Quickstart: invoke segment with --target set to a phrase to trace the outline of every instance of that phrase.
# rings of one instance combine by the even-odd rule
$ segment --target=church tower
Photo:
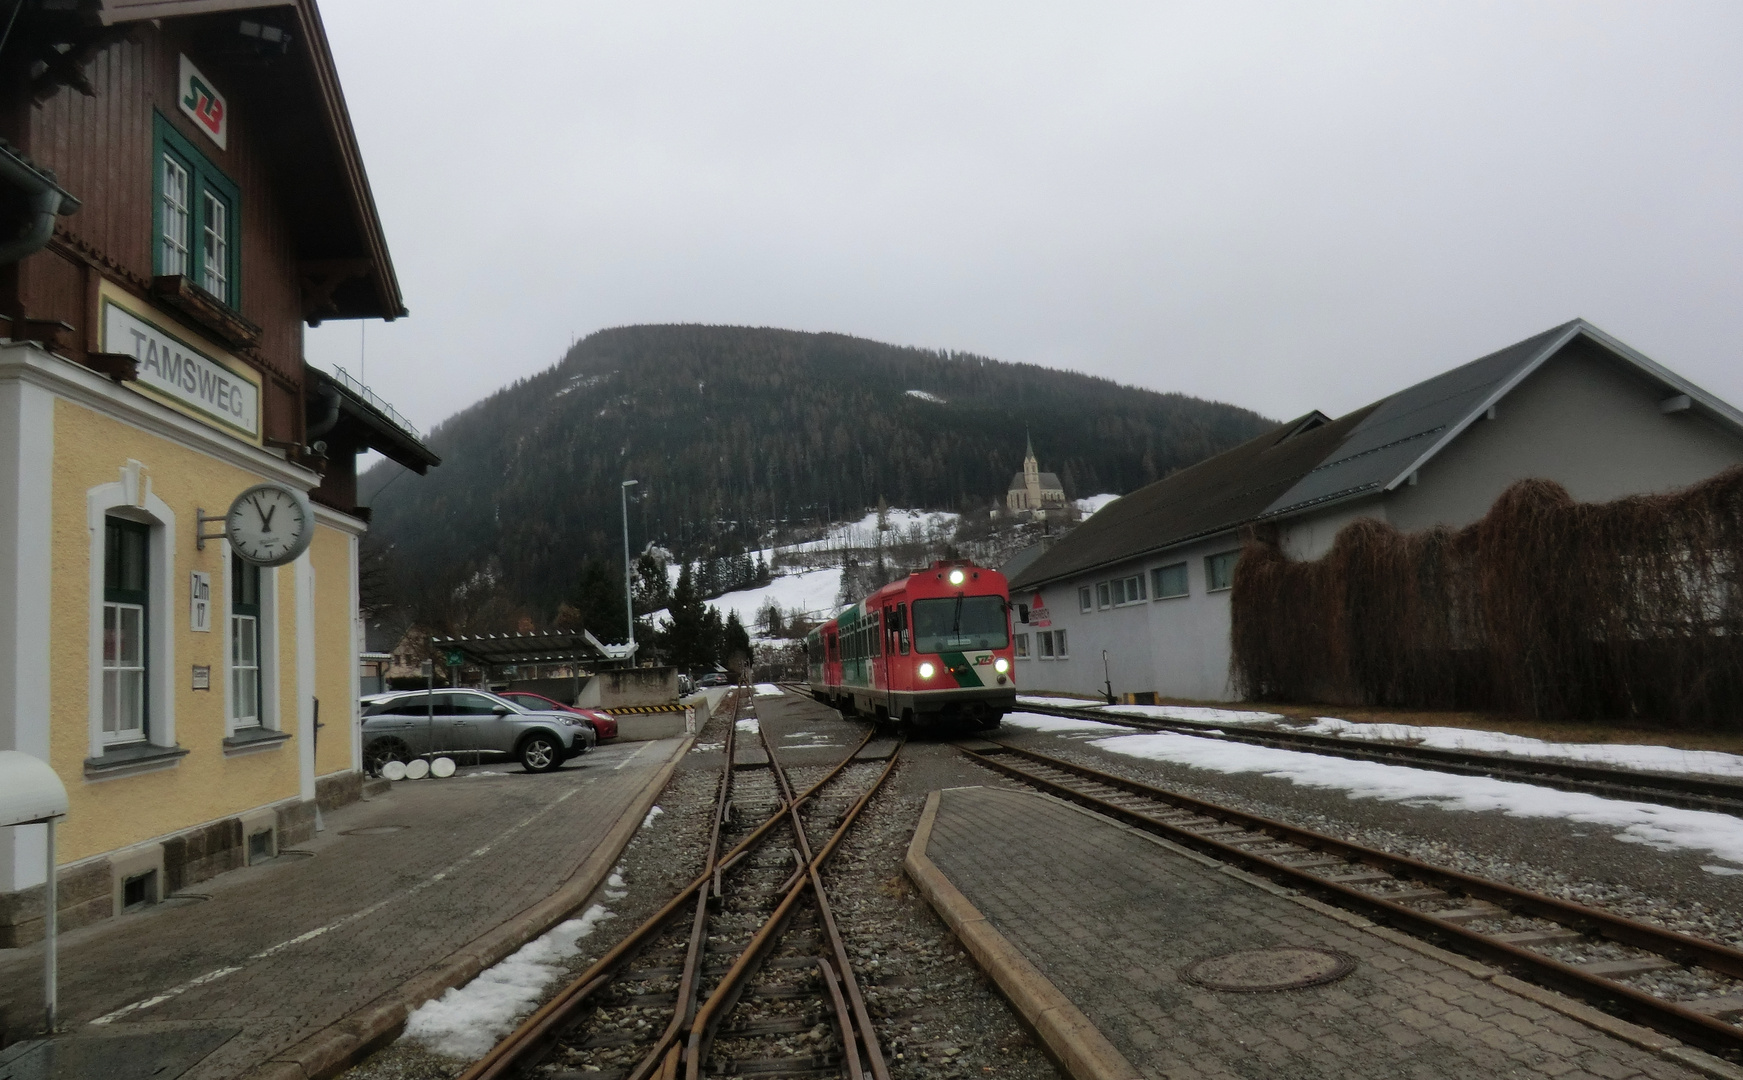
[[[1026,451],[1023,463],[1023,473],[1024,487],[1027,494],[1026,509],[1039,509],[1043,506],[1038,461],[1033,448],[1032,438],[1026,430]]]

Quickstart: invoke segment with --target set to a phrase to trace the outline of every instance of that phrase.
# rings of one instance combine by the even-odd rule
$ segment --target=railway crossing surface
[[[1117,1053],[1096,1058],[1092,1045],[1073,1075],[1106,1077],[1479,1078],[1499,1077],[1658,1078],[1742,1075],[1723,1062],[1508,978],[1497,971],[1284,890],[1206,857],[1039,793],[976,785],[939,791],[909,851],[921,855],[1004,942],[973,951],[1014,1001],[1033,994],[1037,977],[1069,1001]],[[937,907],[937,889],[909,858],[909,870]],[[1056,1058],[1085,1045],[1066,1034]]]

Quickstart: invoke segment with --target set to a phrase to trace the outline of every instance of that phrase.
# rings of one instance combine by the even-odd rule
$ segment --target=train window
[[[898,642],[900,655],[908,655],[910,650],[908,618],[908,611],[906,603],[897,606],[898,628]]]
[[[964,649],[1003,649],[1009,644],[1009,633],[1004,600],[998,596],[958,596],[954,598],[918,600],[913,605],[914,651],[925,654]]]
[[[874,612],[870,620],[868,637],[871,648],[871,654],[874,658],[881,657],[883,653],[882,613]]]

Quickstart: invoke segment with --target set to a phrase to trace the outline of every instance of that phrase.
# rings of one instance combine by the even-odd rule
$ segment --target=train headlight
[[[948,578],[951,585],[956,586],[961,586],[965,580],[965,573],[960,569],[953,569],[950,573]]]
[[[995,658],[994,665],[995,671],[1001,674],[1005,673],[1009,667],[1009,662],[1003,657]]]
[[[918,670],[921,677],[928,680],[934,676],[936,669],[932,663],[928,662],[922,662],[919,666]]]

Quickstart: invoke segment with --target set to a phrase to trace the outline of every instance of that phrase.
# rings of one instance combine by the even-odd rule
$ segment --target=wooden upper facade
[[[110,0],[64,12],[38,0],[27,0],[0,52],[0,134],[82,203],[77,212],[58,218],[48,247],[0,271],[0,315],[11,319],[10,337],[41,341],[56,353],[120,379],[130,377],[113,341],[104,346],[100,295],[114,289],[217,344],[260,375],[260,440],[328,476],[314,497],[345,511],[355,508],[354,452],[371,446],[420,471],[436,462],[411,430],[379,420],[357,394],[343,394],[336,423],[334,387],[313,376],[304,363],[303,326],[331,318],[396,318],[406,313],[319,17],[312,0],[267,5],[246,0]],[[11,231],[10,207],[0,203],[0,231]]]

